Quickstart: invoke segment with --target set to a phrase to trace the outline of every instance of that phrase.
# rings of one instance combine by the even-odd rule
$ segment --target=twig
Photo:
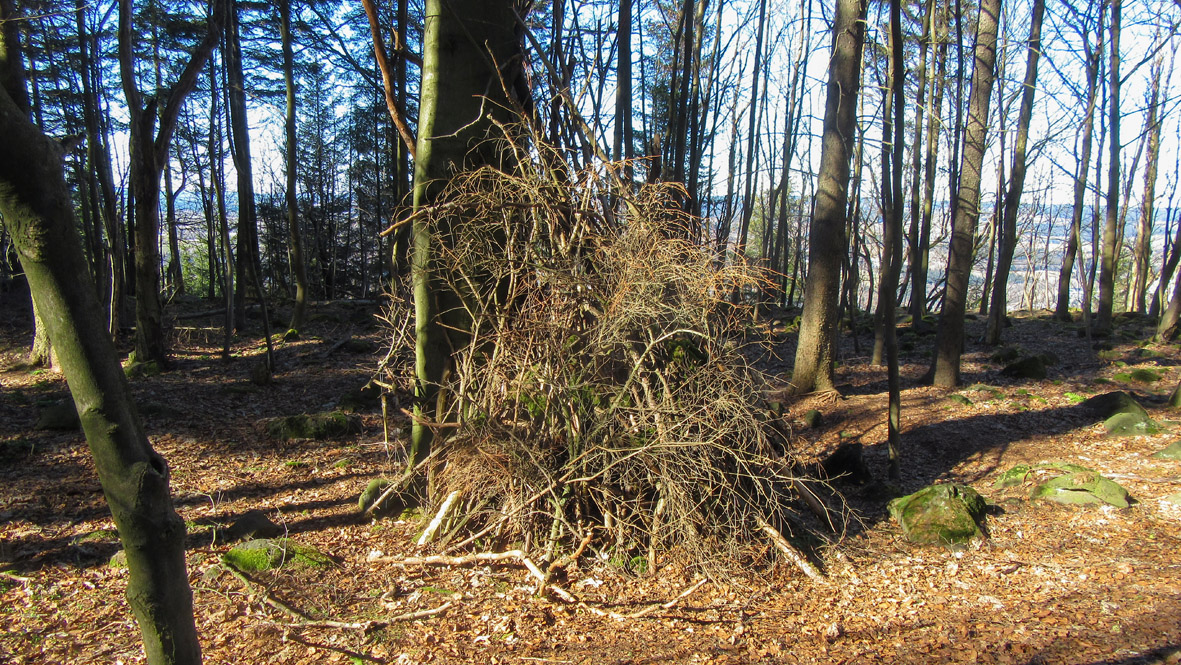
[[[453,428],[460,427],[460,423],[448,422],[434,422],[416,415],[408,409],[402,408],[400,411],[418,425],[434,429]]]
[[[683,591],[677,596],[671,600],[662,604],[655,604],[627,615],[630,618],[641,618],[659,609],[670,609],[676,605],[679,601],[689,596],[707,582],[708,578],[702,578],[694,584]]]
[[[458,490],[449,493],[434,517],[422,533],[417,542],[417,546],[423,546],[432,541],[441,524],[454,505],[460,494]]]
[[[276,597],[267,588],[261,588],[259,591],[264,601],[271,606],[299,619],[304,620],[309,620],[309,617],[302,611]],[[233,564],[224,558],[221,560],[232,575],[244,583],[250,589],[255,589],[261,586]]]
[[[308,621],[277,624],[286,627],[309,628],[331,628],[367,631],[375,628],[379,628],[394,623],[419,619],[437,615],[447,610],[453,605],[453,601],[448,601],[435,608],[405,613],[383,620],[373,620],[361,622],[321,621]]]
[[[756,523],[761,530],[769,536],[772,541],[785,556],[791,561],[807,576],[818,581],[824,581],[824,577],[820,572],[799,550],[794,547],[783,537],[781,533],[760,517],[756,517]]]
[[[510,550],[503,552],[483,552],[460,556],[435,555],[424,557],[407,557],[399,559],[395,557],[378,557],[371,560],[375,562],[393,563],[399,565],[436,565],[459,566],[480,562],[511,560],[515,559],[520,562],[539,583],[538,593],[542,592],[547,587],[563,600],[573,604],[578,601],[573,595],[556,585],[548,583],[545,575],[531,559],[521,550]]]

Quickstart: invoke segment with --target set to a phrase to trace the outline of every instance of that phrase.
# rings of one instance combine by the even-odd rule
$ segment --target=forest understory
[[[153,446],[168,460],[178,510],[188,526],[188,564],[205,661],[211,663],[914,663],[951,662],[982,663],[1173,664],[1181,662],[1181,508],[1166,499],[1181,486],[1181,461],[1152,457],[1179,438],[1181,416],[1164,405],[1181,377],[1181,346],[1148,343],[1154,328],[1135,318],[1125,319],[1104,351],[1045,312],[1014,314],[1004,340],[1030,354],[1052,352],[1057,359],[1044,381],[1003,378],[992,348],[978,344],[984,321],[969,321],[961,390],[919,386],[935,339],[903,328],[901,485],[833,483],[858,516],[829,541],[811,540],[825,580],[808,579],[767,541],[749,542],[742,571],[704,576],[669,556],[649,572],[598,557],[593,546],[556,578],[570,598],[536,594],[537,583],[518,558],[458,565],[411,565],[405,558],[436,554],[439,548],[412,543],[433,513],[379,521],[359,520],[356,499],[371,479],[400,472],[405,417],[397,414],[387,443],[379,409],[362,412],[363,433],[330,440],[274,441],[261,430],[263,419],[332,409],[343,394],[367,383],[386,351],[388,333],[375,319],[376,307],[339,303],[314,306],[306,332],[278,346],[273,384],[252,385],[251,367],[264,349],[260,335],[237,338],[230,362],[222,361],[220,319],[183,319],[172,330],[175,368],[131,382]],[[143,663],[143,648],[125,598],[127,570],[109,564],[119,546],[82,432],[35,430],[41,408],[69,395],[59,373],[22,366],[32,328],[22,305],[7,304],[0,320],[0,408],[0,662],[21,663]],[[858,354],[845,333],[837,379],[842,395],[812,395],[787,404],[797,454],[804,463],[817,463],[844,442],[861,443],[872,474],[886,478],[886,371],[867,359],[873,338],[862,335]],[[888,499],[937,481],[969,484],[989,500],[988,538],[960,551],[910,546],[884,508]],[[1089,467],[1122,484],[1137,501],[1129,508],[1059,505],[993,487],[998,475],[1016,465],[1063,461]],[[219,559],[230,546],[214,535],[254,509],[263,512],[291,538],[331,556],[331,566],[282,568],[246,578],[229,573]],[[1162,427],[1159,435],[1111,437],[1076,407],[1080,398],[1117,389],[1133,393]],[[787,381],[795,332],[771,323],[772,353],[760,362],[773,376]],[[1160,380],[1139,384],[1126,379],[1136,368],[1151,369]],[[803,415],[814,408],[823,414],[816,427],[804,425]]]

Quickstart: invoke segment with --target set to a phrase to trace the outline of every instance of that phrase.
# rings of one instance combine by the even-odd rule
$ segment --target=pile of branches
[[[466,327],[445,386],[452,424],[430,457],[431,495],[456,507],[437,525],[445,552],[471,546],[487,549],[515,544],[520,550],[548,562],[587,550],[636,572],[654,570],[658,557],[674,555],[685,563],[733,565],[746,556],[756,533],[775,535],[804,521],[796,517],[800,503],[827,517],[827,510],[794,472],[788,426],[766,405],[766,379],[746,361],[742,347],[751,340],[751,312],[733,294],[763,286],[764,275],[746,264],[727,261],[689,239],[695,221],[680,210],[684,192],[671,185],[620,186],[623,164],[575,173],[546,167],[545,159],[524,159],[512,173],[487,168],[456,177],[441,198],[445,203],[415,213],[434,216],[431,228],[446,228],[430,270],[456,297]],[[410,387],[410,368],[390,365],[391,380]],[[395,325],[395,344],[412,344],[411,325]]]

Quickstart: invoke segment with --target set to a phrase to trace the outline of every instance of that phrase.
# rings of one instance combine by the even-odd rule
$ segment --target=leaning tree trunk
[[[1034,0],[1027,51],[1027,64],[1013,156],[1013,164],[1003,209],[998,257],[992,292],[992,303],[986,331],[986,344],[999,345],[1007,308],[1008,279],[1017,242],[1016,223],[1027,167],[1026,161],[1027,143],[1032,114],[1041,44],[1040,35],[1045,4],[1043,0]]]
[[[864,22],[868,4],[863,0],[838,0],[832,29],[833,43],[830,61],[817,191],[810,228],[808,266],[803,309],[791,383],[796,393],[833,389],[837,335],[839,290],[843,257],[848,250],[845,235],[846,214],[851,157],[856,136],[856,116],[864,35]]]
[[[1112,326],[1115,285],[1114,281],[1119,251],[1117,237],[1121,235],[1118,222],[1120,178],[1120,58],[1121,0],[1112,0],[1110,24],[1110,67],[1109,128],[1110,136],[1106,212],[1099,272],[1099,299],[1095,330],[1102,334],[1110,333]]]
[[[997,26],[1001,0],[982,0],[979,13],[967,124],[964,131],[962,165],[960,169],[947,275],[947,282],[937,337],[936,354],[933,377],[936,386],[953,387],[959,384],[961,356],[964,340],[964,318],[967,300],[967,290],[973,262],[973,242],[979,218],[981,168],[983,164],[996,56]]]
[[[0,89],[0,136],[4,136],[5,149],[0,152],[0,215],[12,236],[32,292],[70,387],[105,495],[126,553],[129,571],[127,598],[139,624],[150,665],[200,664],[200,648],[192,614],[192,597],[185,562],[185,524],[174,510],[168,484],[168,466],[150,446],[135,410],[133,400],[109,336],[101,333],[106,325],[77,235],[70,196],[63,177],[61,149],[30,122],[11,94],[15,84],[7,77]],[[20,56],[7,30],[0,40],[0,70],[12,68],[4,61]],[[0,20],[11,15],[10,0],[0,0]]]

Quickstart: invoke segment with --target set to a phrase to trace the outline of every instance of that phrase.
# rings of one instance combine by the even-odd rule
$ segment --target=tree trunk
[[[509,156],[501,154],[502,143],[490,116],[506,121],[513,104],[497,91],[513,90],[511,72],[497,72],[492,63],[514,63],[521,53],[516,20],[510,3],[475,0],[426,0],[422,80],[414,191],[415,210],[434,203],[453,169],[496,163]],[[419,215],[413,223],[412,273],[416,332],[416,416],[409,456],[412,466],[427,456],[435,432],[429,424],[447,419],[444,384],[450,371],[451,351],[465,344],[468,324],[456,295],[431,273],[437,251],[435,243],[449,243],[450,226],[462,221],[454,218],[432,223],[429,216]],[[486,102],[482,95],[490,96],[493,103]]]
[[[1146,313],[1146,295],[1148,279],[1152,268],[1151,261],[1151,237],[1153,232],[1155,191],[1160,153],[1161,123],[1158,116],[1159,111],[1164,52],[1162,48],[1152,67],[1148,112],[1145,122],[1148,142],[1144,184],[1134,256],[1134,266],[1131,297],[1133,309],[1140,314]]]
[[[1034,0],[1027,50],[1027,67],[1024,82],[1015,143],[1012,168],[1004,203],[996,271],[993,284],[991,309],[986,330],[986,344],[999,345],[1007,308],[1007,296],[1008,278],[1017,241],[1016,226],[1018,211],[1027,168],[1026,159],[1028,136],[1032,115],[1038,65],[1041,47],[1040,35],[1045,4],[1044,0]]]
[[[973,262],[973,242],[979,217],[981,170],[985,149],[996,55],[997,26],[1001,0],[982,0],[979,11],[967,124],[964,131],[962,166],[959,170],[959,178],[948,264],[947,281],[937,338],[933,379],[936,386],[953,387],[959,383],[961,357],[964,340],[964,318],[967,301],[967,290]]]
[[[616,72],[617,84],[613,159],[630,161],[634,157],[633,130],[632,60],[634,55],[632,51],[632,0],[620,0],[618,12],[618,58]],[[631,169],[629,164],[625,169],[625,181],[631,182]]]
[[[106,327],[75,229],[71,198],[62,174],[62,154],[59,147],[31,123],[11,94],[24,88],[19,76],[5,76],[0,91],[0,135],[4,136],[6,149],[0,152],[0,212],[16,246],[31,289],[73,395],[101,483],[127,555],[129,574],[127,598],[139,624],[149,665],[184,665],[200,663],[201,653],[194,622],[184,554],[185,524],[174,510],[168,486],[168,469],[164,460],[152,450],[134,408],[134,402],[108,334],[94,334]],[[0,70],[11,71],[20,51],[7,29],[0,38]],[[12,17],[10,0],[0,0],[0,21]]]
[[[879,307],[884,307],[887,313],[883,325],[888,373],[888,477],[894,481],[900,480],[900,382],[898,348],[894,310],[896,293],[903,260],[902,244],[903,212],[903,199],[904,105],[905,73],[901,24],[901,0],[890,0],[890,36],[891,64],[890,75],[894,112],[892,127],[893,132],[889,163],[884,161],[883,178],[883,190],[890,192],[884,227],[885,246],[890,248],[889,256],[883,251],[883,263],[889,266],[883,273],[883,291],[887,296],[886,302],[879,301]]]
[[[296,93],[294,77],[294,61],[291,32],[291,0],[280,0],[283,67],[286,96],[285,121],[286,156],[285,167],[285,202],[289,244],[289,258],[295,285],[295,294],[291,321],[289,328],[299,330],[303,327],[306,310],[307,294],[307,276],[303,253],[302,236],[299,228],[298,201],[296,188],[297,152],[296,121]]]
[[[228,81],[227,93],[229,104],[231,151],[237,177],[238,204],[236,281],[238,286],[234,299],[235,319],[240,327],[245,327],[245,309],[247,290],[252,287],[258,290],[261,277],[261,262],[259,248],[251,153],[249,139],[239,21],[239,8],[236,0],[225,0],[232,5],[228,13],[225,40],[225,63]],[[260,290],[256,295],[261,301],[264,295]]]
[[[1115,279],[1119,250],[1117,238],[1121,233],[1118,225],[1120,172],[1120,56],[1121,0],[1112,0],[1110,21],[1109,110],[1109,156],[1105,219],[1099,277],[1099,299],[1097,317],[1095,324],[1096,333],[1107,334],[1112,329]]]
[[[195,85],[198,76],[219,38],[228,0],[213,0],[206,35],[195,49],[175,85],[165,92],[165,106],[159,113],[159,129],[156,131],[158,99],[141,95],[136,78],[132,39],[132,0],[119,0],[118,54],[122,83],[130,116],[130,158],[128,179],[134,202],[135,233],[136,349],[138,360],[167,364],[167,349],[163,326],[159,282],[159,202],[161,173],[178,115],[185,98]]]
[[[832,389],[838,327],[837,308],[843,255],[848,249],[844,234],[851,158],[856,134],[856,116],[867,4],[862,0],[838,0],[832,29],[833,39],[827,88],[818,187],[810,226],[808,267],[805,285],[804,305],[791,382],[796,393]]]
[[[1099,58],[1102,51],[1103,38],[1101,28],[1098,34],[1098,44],[1090,44],[1089,35],[1084,31],[1084,53],[1086,68],[1085,112],[1081,127],[1081,145],[1078,152],[1078,163],[1075,174],[1071,228],[1069,232],[1059,276],[1055,318],[1064,321],[1070,321],[1070,282],[1076,258],[1081,250],[1081,229],[1094,133],[1094,114],[1097,107],[1099,66]],[[1099,21],[1101,27],[1103,14],[1101,8]]]

